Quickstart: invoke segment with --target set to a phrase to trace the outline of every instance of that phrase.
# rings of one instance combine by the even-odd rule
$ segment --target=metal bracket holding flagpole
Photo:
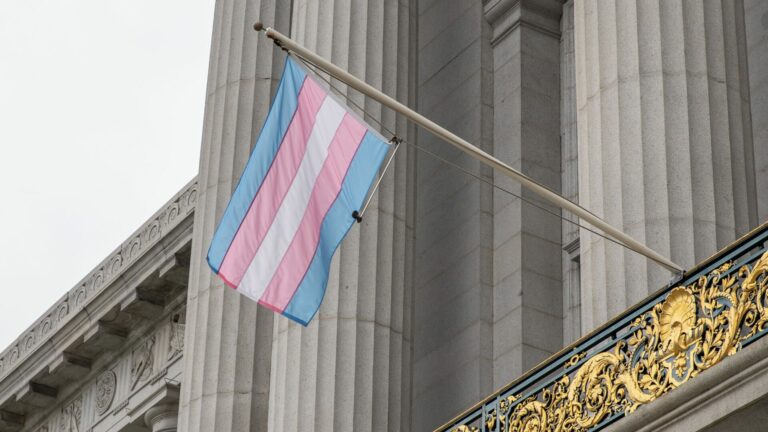
[[[255,31],[262,31],[281,48],[289,51],[309,61],[330,75],[358,91],[397,112],[476,159],[518,182],[524,187],[552,204],[577,216],[632,250],[643,255],[674,273],[681,273],[685,271],[680,265],[676,264],[595,215],[586,209],[566,199],[500,160],[475,146],[375,88],[328,61],[272,28],[266,28],[258,21],[254,26]]]
[[[359,223],[361,223],[364,215],[371,201],[374,194],[378,189],[382,180],[397,152],[402,141],[399,137],[393,136],[390,140],[390,142],[393,146],[391,153],[384,167],[371,190],[365,203],[360,211],[354,210],[351,216]]]

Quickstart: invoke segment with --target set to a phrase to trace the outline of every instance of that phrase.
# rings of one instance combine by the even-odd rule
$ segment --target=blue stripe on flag
[[[351,163],[341,187],[341,191],[326,215],[321,226],[318,248],[303,279],[283,313],[287,317],[306,326],[316,313],[325,294],[331,258],[353,223],[352,212],[360,209],[382,162],[390,146],[368,130],[364,137]]]
[[[285,134],[292,120],[298,104],[298,97],[307,73],[289,57],[285,61],[284,71],[272,106],[260,133],[253,151],[243,172],[215,233],[208,251],[207,259],[210,267],[217,273],[226,254],[267,173],[282,143]]]

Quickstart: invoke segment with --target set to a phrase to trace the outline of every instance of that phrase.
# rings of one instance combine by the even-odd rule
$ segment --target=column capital
[[[174,403],[169,404],[163,404],[157,405],[151,408],[145,413],[144,418],[145,424],[150,428],[152,432],[177,432],[178,414],[178,405]]]
[[[565,0],[483,0],[484,16],[493,28],[491,43],[494,44],[508,35],[513,30],[521,25],[525,26],[551,36],[559,38],[560,34],[559,21],[562,14],[562,7]]]

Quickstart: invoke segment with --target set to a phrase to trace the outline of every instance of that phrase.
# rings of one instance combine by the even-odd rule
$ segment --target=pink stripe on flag
[[[238,286],[269,228],[294,178],[305,153],[308,138],[313,129],[316,116],[327,94],[313,79],[305,79],[298,97],[297,109],[271,167],[242,222],[223,260],[219,270],[220,276],[232,286]]]
[[[278,268],[258,303],[282,313],[292,298],[314,256],[319,239],[321,225],[325,216],[338,195],[345,176],[359,145],[368,129],[350,114],[346,114],[336,133],[321,171],[314,186],[311,197],[298,230],[295,235]]]

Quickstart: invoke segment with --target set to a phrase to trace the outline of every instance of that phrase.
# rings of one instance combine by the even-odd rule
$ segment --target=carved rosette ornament
[[[96,387],[96,411],[98,415],[102,415],[108,411],[114,398],[116,386],[116,375],[113,371],[109,370],[103,373],[97,378]]]
[[[669,392],[741,349],[742,343],[768,330],[768,251],[752,266],[745,265],[737,269],[727,263],[688,286],[673,288],[664,300],[632,322],[629,336],[618,340],[612,349],[592,355],[574,372],[564,375],[552,385],[522,400],[517,396],[503,400],[485,416],[486,427],[493,431],[499,422],[499,430],[520,432],[549,431],[565,432],[590,430],[614,414],[627,414]],[[456,432],[477,432],[478,427],[463,425],[452,428]],[[584,353],[578,353],[565,367],[575,366]]]

